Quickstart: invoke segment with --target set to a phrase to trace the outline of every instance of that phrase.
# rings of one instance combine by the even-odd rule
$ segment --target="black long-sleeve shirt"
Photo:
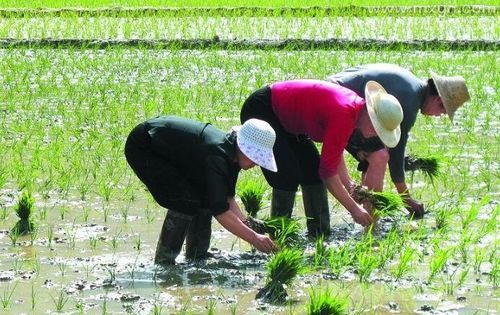
[[[237,178],[240,168],[236,161],[236,133],[225,133],[209,124],[174,116],[161,116],[145,121],[145,127],[151,138],[152,150],[163,157],[185,175],[188,181],[199,194],[203,206],[208,207],[214,216],[227,211],[229,207],[227,197],[234,197]]]

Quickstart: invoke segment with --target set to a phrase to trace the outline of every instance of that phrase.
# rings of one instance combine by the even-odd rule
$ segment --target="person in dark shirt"
[[[213,215],[221,225],[234,234],[248,242],[264,253],[276,251],[276,246],[269,237],[255,232],[251,229],[234,198],[238,174],[241,169],[247,170],[257,165],[276,173],[277,169],[272,149],[276,138],[275,132],[268,123],[255,119],[251,120],[227,133],[223,132],[209,124],[174,116],[160,116],[141,123],[132,130],[126,141],[125,154],[128,163],[139,178],[146,186],[158,204],[168,209],[158,242],[155,258],[155,264],[173,264],[186,240],[186,258],[191,259],[203,258],[208,255],[211,233],[211,219]]]
[[[376,191],[381,191],[383,187],[383,176],[388,162],[391,178],[399,193],[404,194],[409,212],[416,218],[422,217],[425,212],[423,204],[412,198],[409,191],[405,180],[404,165],[405,150],[409,133],[415,123],[419,110],[423,115],[434,116],[439,116],[446,113],[452,121],[457,109],[470,99],[464,79],[460,76],[448,77],[431,73],[431,77],[425,81],[419,79],[408,70],[393,64],[368,64],[347,69],[331,76],[327,80],[348,88],[364,98],[364,93],[365,86],[368,81],[374,80],[383,85],[388,93],[395,96],[399,101],[403,110],[404,118],[401,124],[401,139],[395,147],[387,149],[378,139],[367,139],[360,136],[359,131],[355,131],[351,137],[346,150],[350,153],[359,161],[358,170],[363,171],[362,184]]]

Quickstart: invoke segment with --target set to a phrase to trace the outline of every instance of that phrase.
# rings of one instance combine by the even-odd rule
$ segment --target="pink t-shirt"
[[[365,104],[365,100],[352,91],[339,85],[328,82],[316,80],[296,80],[273,83],[271,89],[273,110],[279,119],[285,130],[293,134],[301,134],[306,135],[314,141],[323,143],[320,160],[319,175],[322,180],[337,174],[341,156],[350,136],[354,130],[356,121],[361,110]]]

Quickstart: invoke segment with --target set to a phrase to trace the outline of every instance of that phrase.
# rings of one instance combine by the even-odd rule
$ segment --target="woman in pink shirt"
[[[264,176],[273,189],[271,208],[271,216],[291,216],[297,187],[301,185],[308,231],[312,236],[330,233],[328,201],[325,186],[340,203],[349,211],[355,222],[365,226],[369,225],[373,220],[369,212],[351,198],[348,192],[347,168],[343,159],[343,151],[353,131],[358,128],[365,138],[378,136],[387,147],[394,147],[399,140],[400,133],[399,125],[403,117],[400,104],[393,96],[386,93],[382,86],[374,81],[367,83],[366,90],[367,102],[352,91],[339,85],[317,80],[293,80],[274,83],[256,91],[245,101],[241,111],[240,118],[242,123],[252,117],[267,121],[273,128],[277,134],[274,152],[279,172],[274,173],[263,170]],[[321,155],[314,142],[322,143]]]

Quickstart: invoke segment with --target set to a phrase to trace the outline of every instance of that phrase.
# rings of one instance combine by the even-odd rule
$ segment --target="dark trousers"
[[[182,171],[175,167],[174,163],[167,158],[159,155],[152,150],[150,137],[145,129],[144,124],[140,124],[132,130],[127,139],[125,146],[125,155],[128,163],[138,177],[146,186],[158,204],[163,207],[176,212],[190,216],[196,215],[197,211],[201,207],[199,194],[194,188],[186,179]]]
[[[310,185],[322,182],[318,175],[320,157],[319,152],[313,141],[304,135],[294,135],[286,131],[273,111],[272,107],[271,92],[271,88],[267,86],[254,92],[247,98],[242,107],[240,114],[241,124],[252,118],[260,119],[267,122],[272,126],[276,133],[276,141],[273,150],[278,168],[278,172],[274,173],[262,168],[263,173],[270,186],[277,189],[289,191],[297,191],[298,185]]]

